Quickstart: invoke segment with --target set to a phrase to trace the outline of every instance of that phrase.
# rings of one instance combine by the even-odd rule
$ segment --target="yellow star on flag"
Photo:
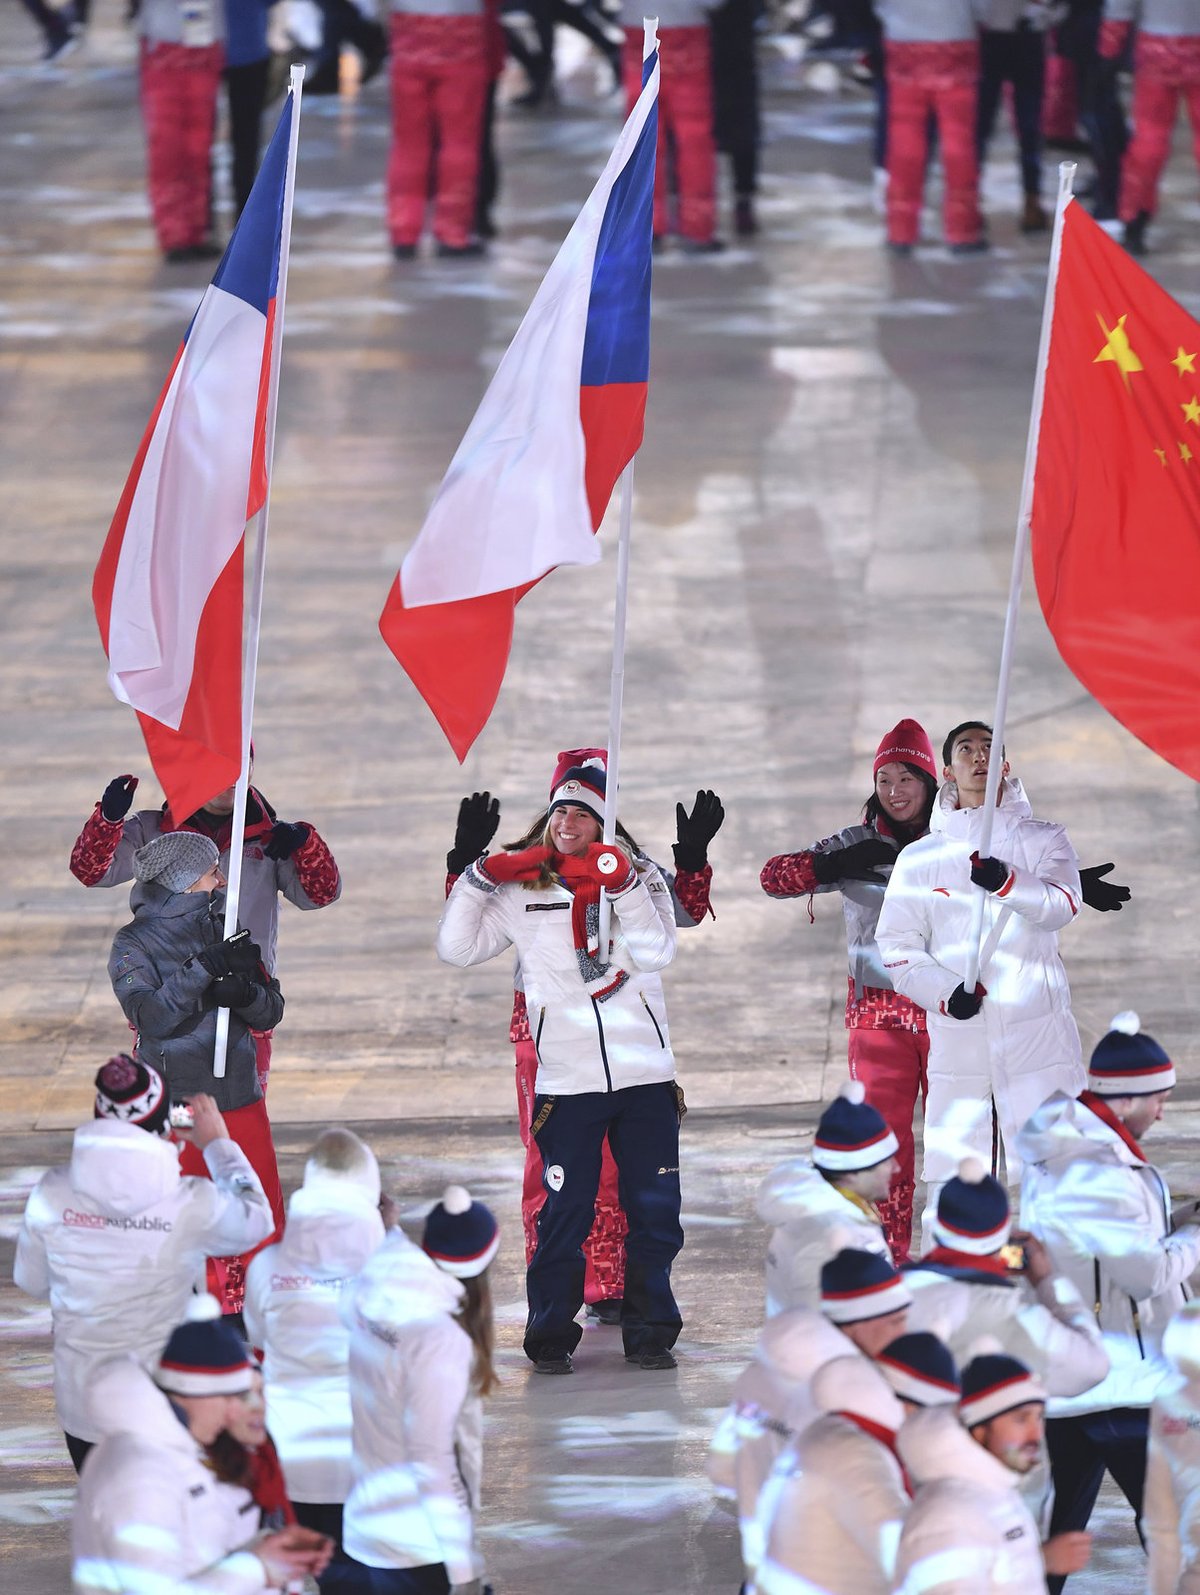
[[[1125,329],[1126,315],[1122,315],[1112,330],[1106,327],[1102,316],[1097,311],[1096,316],[1107,343],[1092,363],[1114,362],[1118,365],[1125,387],[1129,388],[1129,373],[1144,371],[1144,365],[1131,346]]]
[[[1162,466],[1166,469],[1167,463],[1167,458],[1166,451],[1161,448],[1156,448],[1152,451],[1159,459]]]
[[[1200,400],[1194,394],[1189,402],[1180,406],[1187,422],[1200,426]]]
[[[1178,447],[1180,459],[1185,463],[1189,463],[1193,460],[1193,455],[1188,445],[1184,442],[1178,442]]]
[[[1177,354],[1171,362],[1175,366],[1180,377],[1190,373],[1194,374],[1195,368],[1196,353],[1188,354],[1181,346],[1177,349]]]

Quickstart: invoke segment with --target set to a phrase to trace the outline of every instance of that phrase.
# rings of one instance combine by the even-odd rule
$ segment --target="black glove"
[[[498,829],[500,821],[500,801],[485,790],[463,798],[459,808],[453,848],[446,854],[446,866],[448,874],[459,875],[485,851]]]
[[[230,972],[227,946],[226,942],[216,942],[200,950],[195,956],[198,963],[215,979]]]
[[[246,931],[240,931],[222,944],[225,955],[225,968],[220,973],[239,974],[253,976],[259,974],[262,958],[261,948]]]
[[[723,805],[715,792],[702,788],[697,791],[690,815],[681,802],[676,805],[677,840],[673,847],[673,855],[677,871],[700,872],[707,866],[707,847],[721,826],[725,816]]]
[[[245,974],[236,973],[222,975],[213,981],[209,990],[216,1004],[236,1010],[248,1005],[254,997],[255,983]]]
[[[138,778],[131,774],[125,774],[113,779],[106,787],[100,801],[101,815],[111,824],[123,819],[131,807],[134,794],[139,783]]]
[[[820,884],[832,884],[841,879],[859,880],[885,885],[885,877],[880,874],[878,867],[894,863],[897,855],[895,848],[881,838],[872,836],[843,848],[825,852],[812,852],[813,873]]]
[[[287,859],[306,842],[311,832],[311,827],[303,823],[275,822],[263,851],[265,856],[278,861]]]
[[[1095,866],[1080,870],[1081,891],[1083,900],[1086,905],[1100,912],[1119,911],[1131,897],[1131,890],[1127,887],[1105,881],[1101,878],[1110,873],[1116,865],[1110,862],[1102,866]]]
[[[1008,879],[1011,872],[1010,867],[1001,860],[991,857],[981,859],[977,851],[971,854],[971,869],[970,874],[972,882],[990,893],[998,891]]]
[[[969,1020],[977,1015],[981,1007],[983,999],[986,994],[985,989],[977,983],[973,994],[967,994],[961,981],[946,1001],[945,1008],[947,1013],[957,1020]]]

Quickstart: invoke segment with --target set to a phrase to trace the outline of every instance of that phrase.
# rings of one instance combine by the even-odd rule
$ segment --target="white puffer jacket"
[[[75,1595],[173,1595],[182,1591],[206,1595],[243,1595],[269,1587],[264,1565],[247,1547],[258,1536],[260,1513],[248,1490],[217,1482],[198,1444],[137,1361],[123,1357],[105,1363],[94,1372],[91,1389],[92,1418],[88,1429],[100,1439],[83,1464],[72,1524],[72,1589]]]
[[[343,1503],[351,1486],[351,1411],[348,1366],[349,1333],[341,1315],[341,1295],[385,1238],[381,1216],[369,1193],[343,1179],[314,1177],[310,1167],[304,1186],[291,1196],[283,1240],[257,1254],[247,1270],[244,1314],[247,1336],[262,1349],[268,1427],[283,1466],[290,1500],[306,1503]]]
[[[459,878],[447,900],[437,935],[437,954],[445,962],[462,968],[485,962],[514,946],[522,969],[530,1027],[540,1060],[535,1085],[539,1094],[580,1094],[671,1081],[675,1072],[659,972],[674,960],[677,935],[671,894],[656,867],[639,865],[638,879],[628,890],[612,896],[612,971],[625,971],[629,977],[617,991],[601,1001],[588,993],[572,941],[570,892],[558,885],[533,892],[516,883],[481,889],[471,871]]]
[[[844,1247],[875,1253],[891,1261],[891,1255],[878,1221],[826,1180],[806,1159],[792,1159],[780,1165],[765,1178],[757,1195],[757,1211],[761,1220],[774,1226],[766,1255],[767,1317],[795,1307],[820,1308],[820,1268]]]
[[[243,1253],[267,1239],[275,1224],[260,1181],[242,1150],[229,1138],[213,1141],[203,1154],[213,1180],[180,1176],[178,1146],[132,1125],[105,1119],[76,1129],[70,1165],[47,1171],[29,1197],[17,1244],[13,1280],[27,1294],[51,1300],[54,1343],[55,1395],[63,1430],[82,1440],[95,1441],[101,1435],[90,1416],[88,1396],[96,1366],[119,1353],[131,1353],[146,1368],[155,1362],[172,1330],[183,1320],[192,1289],[203,1282],[205,1258]]]
[[[962,1427],[952,1407],[923,1408],[910,1415],[899,1432],[898,1451],[917,1490],[901,1534],[895,1586],[898,1595],[1034,1595],[1047,1589],[1037,1526],[1019,1494],[1020,1477],[978,1445]]]
[[[349,1555],[371,1567],[397,1569],[444,1563],[451,1585],[470,1583],[484,1573],[473,1521],[479,1505],[482,1464],[482,1402],[471,1386],[475,1347],[455,1318],[463,1298],[463,1285],[441,1270],[399,1230],[392,1230],[343,1297],[343,1311],[350,1330],[349,1368],[353,1419],[353,1485],[345,1506],[343,1544]]]
[[[983,817],[982,808],[958,809],[956,785],[945,784],[933,809],[930,835],[904,848],[892,870],[876,937],[896,990],[926,1009],[930,1044],[929,1075],[950,1074],[995,1097],[1009,1152],[1017,1130],[1054,1090],[1081,1091],[1086,1081],[1066,974],[1058,955],[1057,931],[1076,917],[1081,901],[1078,860],[1062,826],[1035,819],[1019,781],[1006,777],[995,818],[991,855],[1010,865],[1011,875],[1000,892],[985,894],[979,979],[988,991],[978,1016],[962,1022],[947,1015],[944,1005],[962,980],[977,889],[970,880],[970,854],[977,849]],[[945,1170],[931,1169],[927,1151],[926,1178],[934,1180],[950,1177],[958,1156],[949,1159]]]
[[[1057,1269],[1071,1279],[1095,1312],[1112,1368],[1107,1378],[1080,1396],[1051,1403],[1050,1414],[1060,1416],[1124,1406],[1149,1406],[1168,1372],[1161,1350],[1162,1334],[1172,1314],[1190,1296],[1186,1282],[1200,1264],[1200,1224],[1186,1224],[1172,1234],[1170,1193],[1164,1177],[1082,1101],[1059,1092],[1035,1113],[1020,1136],[1021,1155],[1026,1161],[1021,1198],[1021,1223],[1046,1243]]]
[[[830,1360],[857,1354],[853,1342],[825,1317],[806,1309],[786,1310],[769,1319],[760,1333],[754,1357],[734,1383],[731,1402],[718,1424],[710,1449],[707,1473],[720,1494],[735,1499],[746,1578],[752,1582],[765,1545],[764,1487],[787,1448],[819,1414],[810,1390],[814,1374]],[[793,1469],[789,1460],[784,1474]]]

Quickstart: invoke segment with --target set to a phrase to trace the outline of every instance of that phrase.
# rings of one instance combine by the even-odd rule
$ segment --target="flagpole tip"
[[[306,68],[303,63],[296,63],[291,65],[289,73],[289,91],[294,94],[301,88],[305,78]]]
[[[655,17],[643,17],[644,35],[643,60],[647,60],[659,46],[657,31],[659,19]]]

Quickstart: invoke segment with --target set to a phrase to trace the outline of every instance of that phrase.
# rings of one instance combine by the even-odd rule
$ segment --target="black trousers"
[[[342,1503],[312,1503],[293,1501],[292,1505],[299,1525],[328,1536],[340,1547],[342,1538],[344,1509]]]
[[[729,155],[733,172],[735,193],[740,199],[757,193],[761,124],[757,54],[756,21],[760,11],[759,0],[730,0],[711,12],[709,18],[712,47],[714,133],[718,147]]]
[[[981,166],[994,129],[1004,84],[1012,83],[1023,189],[1026,196],[1039,196],[1041,184],[1042,145],[1041,119],[1045,74],[1045,34],[1029,28],[1018,28],[1012,31],[982,30],[980,38],[980,82],[977,119],[977,144]]]
[[[1056,32],[1057,52],[1075,64],[1079,82],[1080,118],[1096,168],[1096,189],[1093,210],[1098,219],[1116,217],[1121,160],[1128,140],[1128,128],[1117,89],[1114,66],[1099,59],[1097,47],[1101,8],[1097,6],[1092,10],[1073,13]]]
[[[1149,1412],[1147,1408],[1113,1408],[1074,1417],[1049,1419],[1046,1424],[1046,1440],[1055,1495],[1050,1525],[1050,1534],[1086,1529],[1106,1470],[1109,1471],[1132,1508],[1139,1535],[1145,1478]],[[1051,1595],[1058,1595],[1067,1580],[1065,1574],[1047,1577]]]
[[[403,1569],[384,1569],[369,1567],[340,1553],[317,1581],[322,1594],[330,1591],[352,1595],[447,1595],[451,1588],[444,1564],[435,1564]]]
[[[262,60],[224,68],[230,121],[230,142],[232,158],[232,177],[235,205],[235,221],[242,213],[257,173],[261,141],[261,122],[267,94],[270,59],[266,56]]]
[[[78,1474],[86,1457],[95,1443],[82,1440],[64,1431],[64,1437],[72,1463]]]

